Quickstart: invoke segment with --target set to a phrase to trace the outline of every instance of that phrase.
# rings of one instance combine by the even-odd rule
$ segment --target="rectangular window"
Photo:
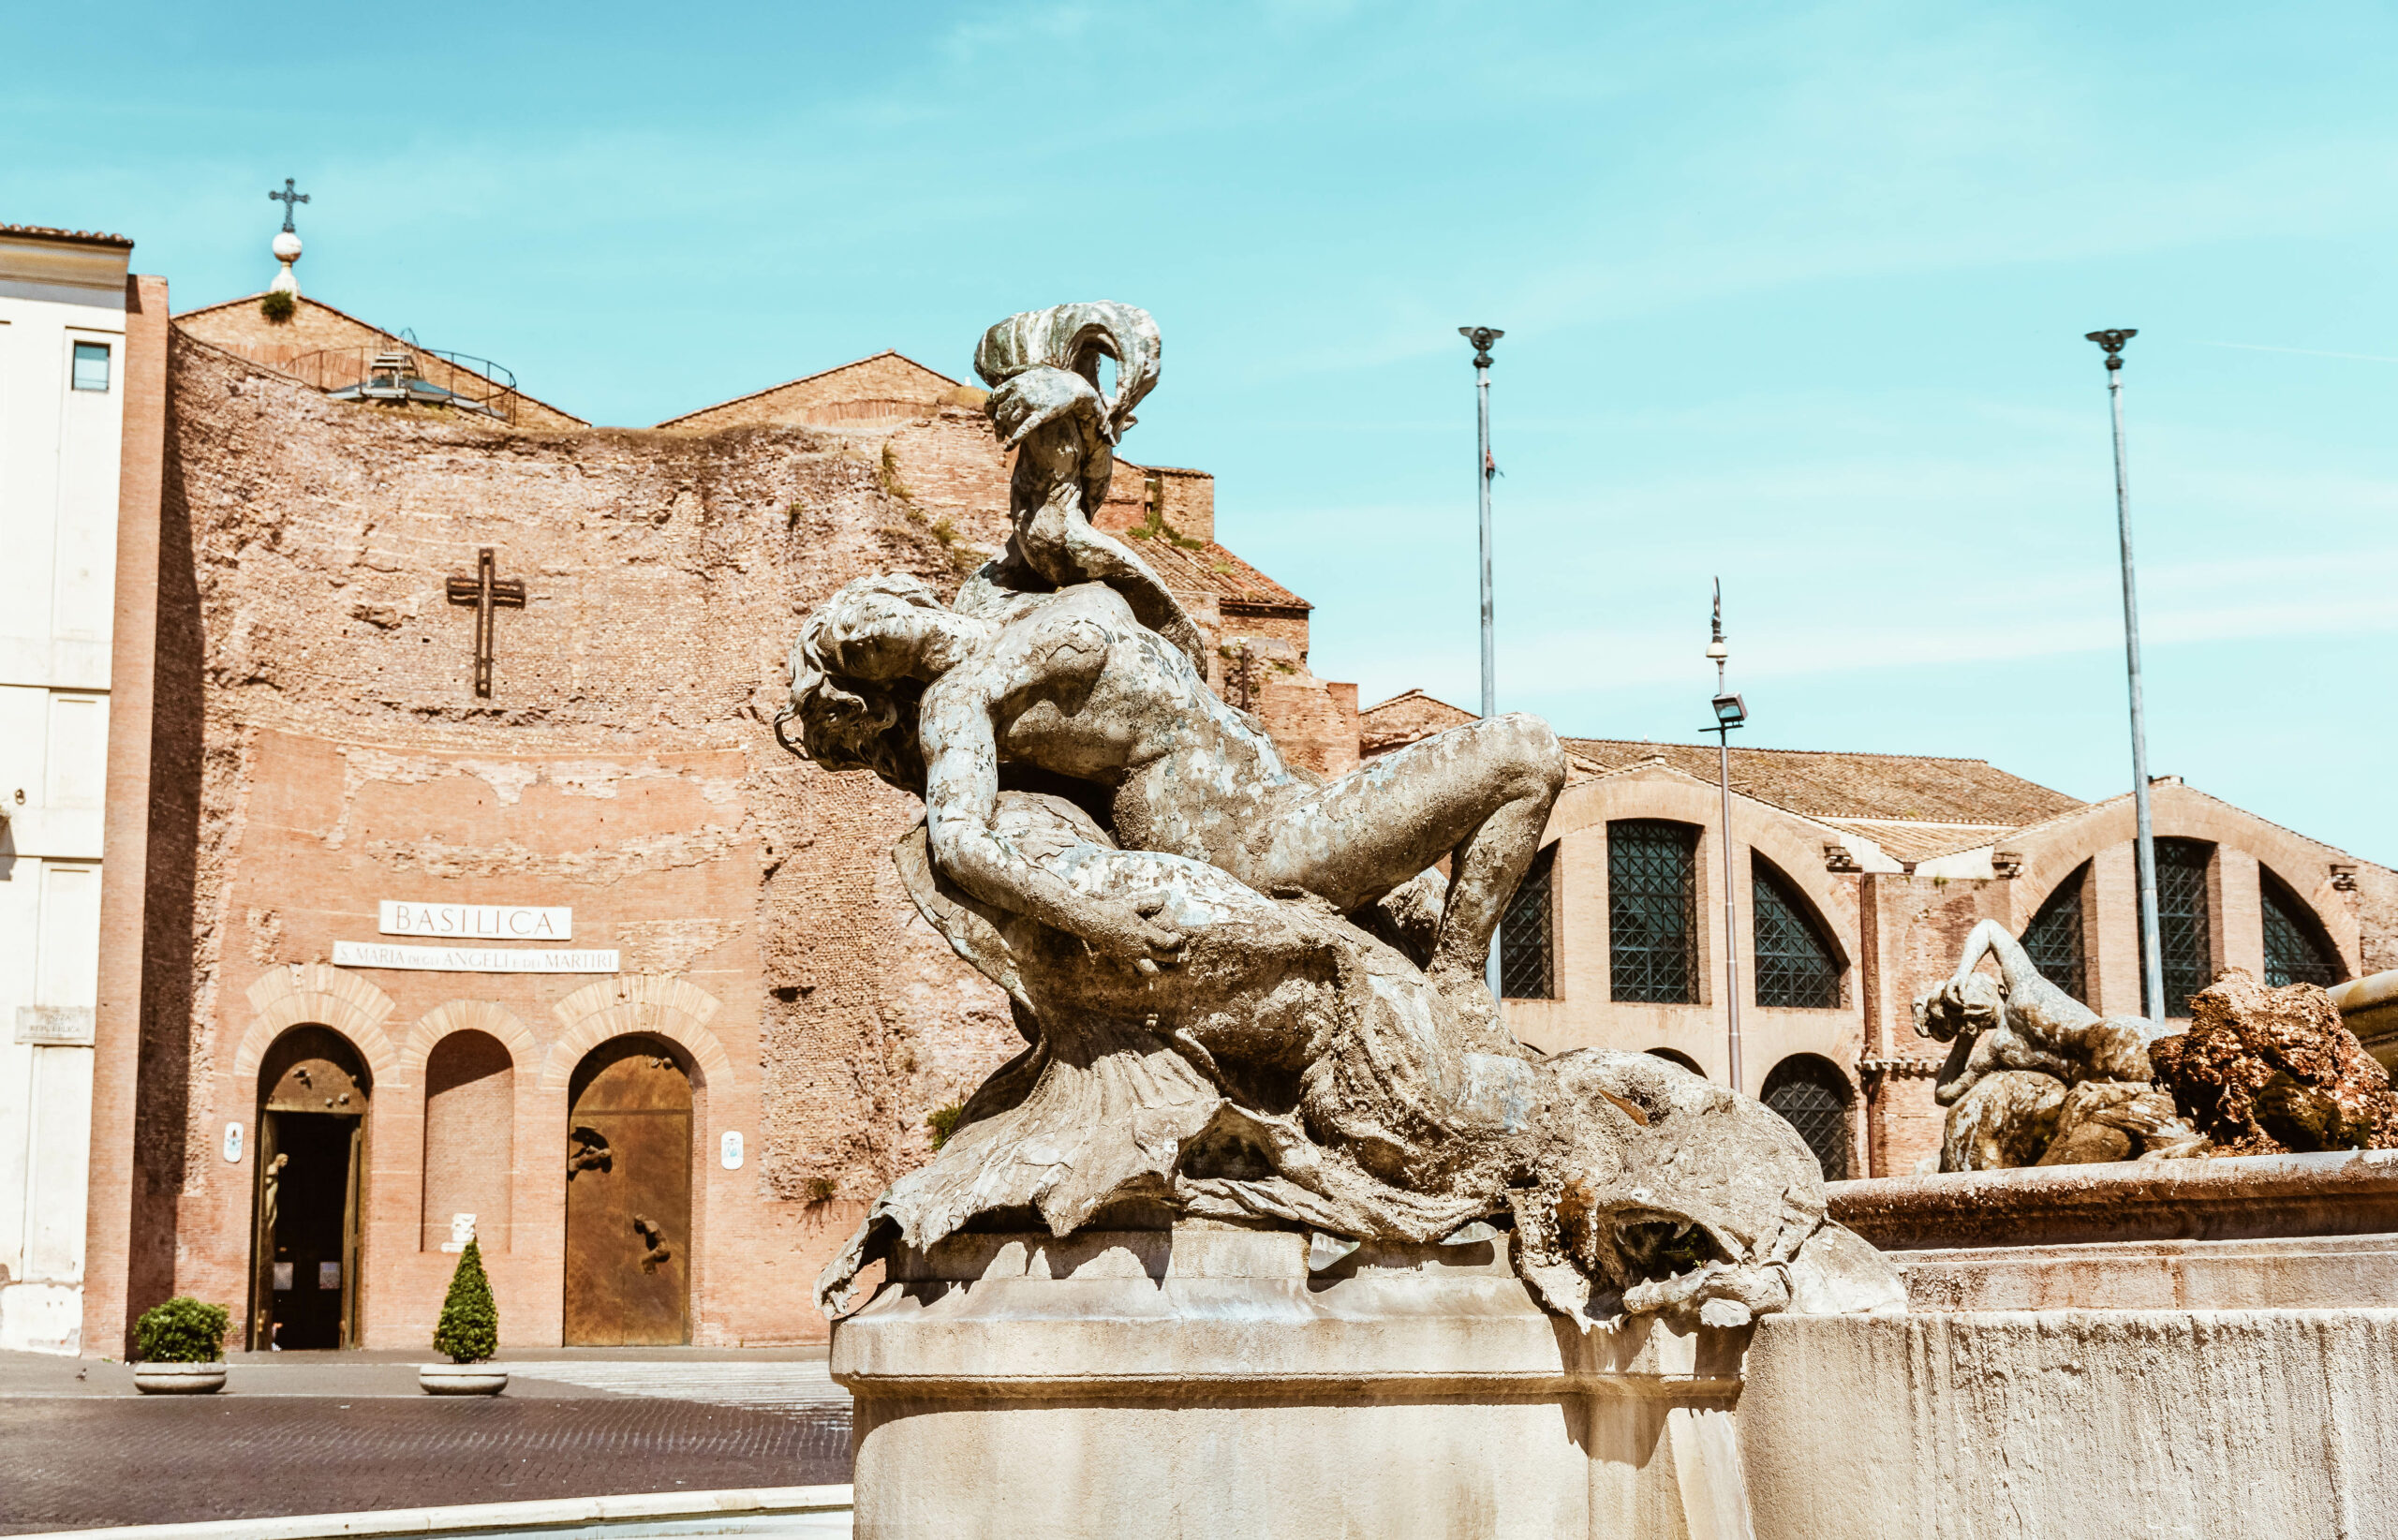
[[[2143,1014],[2185,1019],[2190,1015],[2189,998],[2211,984],[2211,922],[2207,878],[2213,847],[2202,841],[2160,837],[2154,841],[2157,892],[2157,914],[2166,1009],[2160,1014],[2143,998]]]
[[[111,387],[111,350],[108,344],[78,341],[73,344],[72,386],[73,390],[106,392]]]
[[[1540,849],[1515,892],[1502,917],[1498,938],[1502,994],[1508,999],[1556,999],[1552,939],[1554,859],[1557,847],[1554,842]]]
[[[1619,1002],[1695,1003],[1696,1000],[1695,857],[1697,832],[1695,826],[1661,821],[1617,821],[1608,823],[1609,928],[1612,999]]]

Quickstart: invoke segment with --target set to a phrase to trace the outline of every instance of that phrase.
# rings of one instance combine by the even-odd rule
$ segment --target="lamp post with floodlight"
[[[2123,348],[2138,333],[2134,328],[2100,330],[2085,335],[2104,350],[2109,396],[2124,605],[2134,780],[2139,919],[2142,949],[2143,1014],[2162,1023],[2171,1014],[2164,994],[2151,797],[2146,758],[2142,677],[2136,590],[2133,534],[2128,504],[2122,391]]]
[[[1480,545],[1480,634],[1481,718],[1488,721],[1496,716],[1494,613],[1492,550],[1491,482],[1496,473],[1490,448],[1489,386],[1490,348],[1504,333],[1499,329],[1466,325],[1458,329],[1475,349],[1473,363],[1476,374],[1478,439],[1478,509]],[[1487,984],[1494,1002],[1502,1000],[1500,940],[1495,932],[1486,972]]]
[[[1739,694],[1728,690],[1725,680],[1728,651],[1721,621],[1721,579],[1715,583],[1710,642],[1704,655],[1716,664],[1719,687],[1711,703],[1715,719],[1710,729],[1719,735],[1719,770],[1724,883],[1724,933],[1726,969],[1727,1044],[1728,1085],[1737,1092],[1742,1088],[1736,897],[1728,763],[1728,733],[1745,724],[1745,705]]]

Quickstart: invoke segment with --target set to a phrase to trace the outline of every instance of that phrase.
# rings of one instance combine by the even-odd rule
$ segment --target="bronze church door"
[[[255,1157],[253,1265],[249,1344],[253,1350],[337,1349],[354,1346],[358,1336],[360,1235],[369,1087],[363,1065],[348,1042],[327,1028],[303,1027],[287,1033],[271,1047],[261,1071]]]
[[[688,1289],[690,1243],[693,1096],[689,1080],[662,1041],[638,1036],[612,1040],[585,1058],[572,1079],[566,1160],[568,1183],[564,1340],[570,1345],[680,1344],[688,1341]]]

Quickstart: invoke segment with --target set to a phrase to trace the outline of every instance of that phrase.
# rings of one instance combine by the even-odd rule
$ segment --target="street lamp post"
[[[1741,1044],[1739,1018],[1739,996],[1738,979],[1737,914],[1728,764],[1728,733],[1745,724],[1745,707],[1740,695],[1728,691],[1724,676],[1729,653],[1721,623],[1720,578],[1715,582],[1710,641],[1705,655],[1718,669],[1718,689],[1711,703],[1715,718],[1712,728],[1719,735],[1719,772],[1724,882],[1724,932],[1726,966],[1727,1046],[1728,1085],[1737,1092],[1742,1088]]]
[[[1489,386],[1490,347],[1504,334],[1500,329],[1467,325],[1458,329],[1475,349],[1473,363],[1476,375],[1478,440],[1478,505],[1480,553],[1480,636],[1481,717],[1486,722],[1496,716],[1494,613],[1492,546],[1491,481],[1496,473],[1490,449]],[[1487,965],[1487,983],[1494,1002],[1502,999],[1499,932],[1494,932],[1492,948]]]
[[[2133,328],[2096,331],[2085,335],[2104,350],[2109,396],[2124,604],[2136,817],[2136,861],[2142,956],[2143,1014],[2161,1023],[2170,1013],[2164,993],[2150,785],[2146,758],[2143,695],[2136,589],[2133,532],[2129,511],[2122,393],[2123,348],[2138,333]]]

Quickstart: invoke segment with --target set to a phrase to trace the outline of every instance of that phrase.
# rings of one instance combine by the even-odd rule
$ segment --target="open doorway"
[[[275,1042],[260,1070],[249,1343],[253,1350],[334,1349],[356,1345],[361,1203],[370,1092],[369,1078],[354,1048],[330,1028],[298,1027]]]

